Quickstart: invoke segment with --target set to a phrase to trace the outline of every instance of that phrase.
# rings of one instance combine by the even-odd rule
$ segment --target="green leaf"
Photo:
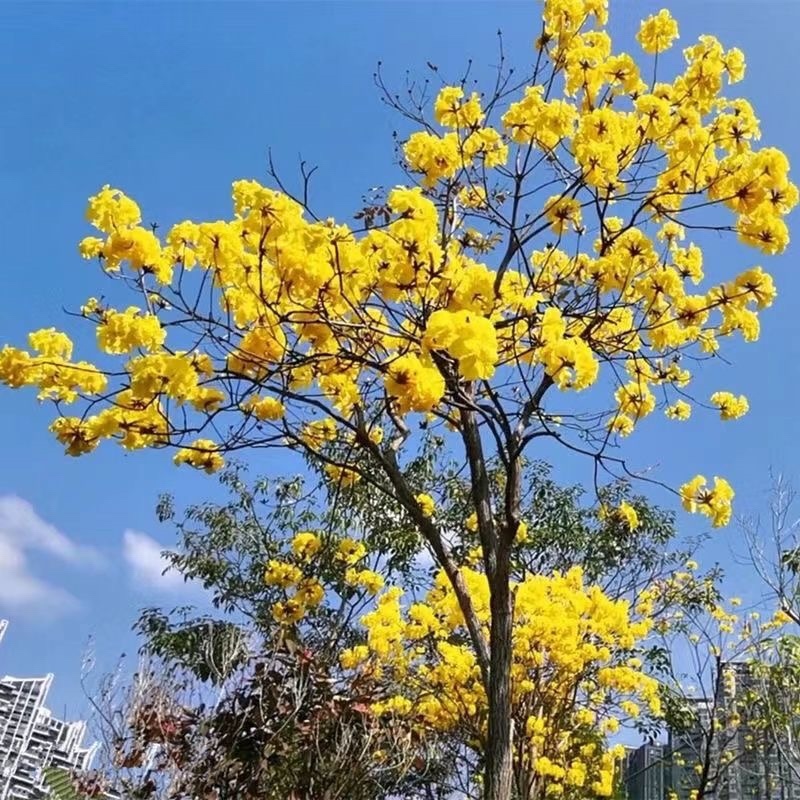
[[[71,774],[63,768],[51,767],[45,769],[43,775],[45,784],[49,790],[54,800],[82,800],[82,796],[76,791]]]

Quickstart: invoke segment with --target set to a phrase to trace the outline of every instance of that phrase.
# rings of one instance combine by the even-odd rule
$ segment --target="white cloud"
[[[134,583],[139,587],[165,592],[177,592],[192,587],[193,583],[184,581],[183,577],[176,570],[168,569],[170,563],[164,555],[167,549],[154,539],[146,534],[131,530],[125,530],[123,536],[123,556],[130,569]]]
[[[30,613],[51,617],[55,617],[74,609],[80,604],[71,594],[32,573],[28,558],[29,552],[40,552],[73,566],[98,566],[103,562],[98,553],[91,548],[80,546],[52,525],[41,518],[30,503],[15,495],[0,496],[0,608],[20,613]]]

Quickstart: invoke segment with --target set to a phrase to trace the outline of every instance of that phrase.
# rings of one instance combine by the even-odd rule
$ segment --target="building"
[[[744,663],[728,663],[723,665],[715,696],[691,700],[690,723],[680,730],[669,730],[667,744],[646,744],[629,750],[625,760],[623,780],[627,800],[693,800],[701,784],[705,800],[800,800],[800,764],[790,760],[790,748],[782,748],[770,733],[754,725],[748,698],[750,691],[763,692],[749,665]]]
[[[711,719],[714,711],[714,702],[707,698],[697,698],[690,701],[692,723],[682,730],[669,729],[668,740],[665,750],[665,784],[668,794],[682,800],[691,800],[693,793],[701,783],[701,777],[695,770],[695,765],[704,761],[707,752],[709,764],[717,764],[719,739],[709,735]]]
[[[36,678],[19,678],[8,676],[0,677],[0,800],[29,800],[46,796],[47,790],[43,782],[44,770],[50,767],[60,767],[71,771],[89,769],[98,745],[82,746],[86,731],[85,722],[67,722],[55,718],[46,706],[47,697],[53,680],[53,674]],[[8,622],[0,619],[0,642],[8,628]]]
[[[628,800],[664,800],[666,793],[667,770],[665,769],[666,745],[649,743],[628,750],[624,764],[624,783]]]
[[[783,747],[784,742],[776,741],[774,736],[753,725],[752,714],[748,714],[748,699],[770,689],[761,684],[748,663],[728,663],[723,666],[722,680],[718,682],[717,704],[721,708],[740,718],[739,724],[720,730],[718,750],[733,764],[731,768],[720,770],[723,774],[718,793],[720,800],[800,800],[800,764],[791,760],[792,749]]]

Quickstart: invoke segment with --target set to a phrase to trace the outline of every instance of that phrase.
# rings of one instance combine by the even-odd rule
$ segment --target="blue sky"
[[[266,178],[266,152],[269,145],[290,179],[299,153],[318,166],[314,204],[326,214],[348,219],[367,188],[400,180],[392,161],[391,133],[400,122],[380,102],[371,79],[377,60],[399,85],[406,68],[423,75],[427,60],[455,79],[471,56],[479,74],[494,62],[497,27],[504,31],[509,60],[523,65],[530,56],[540,4],[518,2],[0,3],[0,219],[5,293],[0,318],[0,340],[21,344],[28,330],[62,322],[61,307],[74,308],[99,289],[99,272],[78,257],[75,243],[88,232],[82,219],[86,198],[106,182],[121,187],[140,202],[148,219],[169,223],[188,217],[217,218],[229,213],[229,183],[240,177]],[[214,481],[186,470],[176,470],[164,453],[128,455],[110,446],[85,459],[67,459],[46,430],[52,413],[27,394],[0,391],[0,566],[6,560],[5,589],[0,585],[0,613],[13,621],[0,655],[0,673],[57,673],[53,706],[77,712],[83,705],[78,680],[81,653],[90,635],[108,667],[117,653],[135,646],[128,630],[139,607],[154,604],[174,605],[192,599],[172,581],[158,581],[158,549],[148,537],[168,546],[174,532],[157,526],[153,510],[159,492],[171,490],[182,504],[215,495]],[[795,299],[800,293],[795,251],[763,263],[776,275],[780,300],[763,318],[761,342],[727,349],[734,366],[713,365],[698,385],[699,393],[721,387],[749,395],[751,415],[727,427],[702,414],[682,427],[655,420],[632,438],[627,452],[635,466],[658,465],[658,477],[674,486],[697,472],[726,475],[737,488],[740,509],[762,506],[770,465],[798,476],[796,390],[800,368]],[[792,57],[800,16],[799,0],[674,0],[669,4],[681,24],[681,46],[707,31],[746,51],[749,70],[740,92],[754,101],[767,144],[779,146],[800,166],[798,81]],[[630,49],[639,19],[667,2],[612,0],[613,29],[619,48]],[[730,273],[761,262],[757,254],[727,242],[705,242],[709,272]],[[733,529],[716,535],[708,556],[728,560],[737,535]],[[252,465],[255,470],[278,472],[288,467],[274,452]],[[586,478],[573,465],[560,467],[565,478]],[[684,518],[687,530],[701,530],[696,521]]]

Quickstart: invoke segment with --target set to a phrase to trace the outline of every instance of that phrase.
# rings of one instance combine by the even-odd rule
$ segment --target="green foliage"
[[[249,480],[246,467],[234,464],[219,478],[229,495],[223,503],[208,502],[191,506],[178,518],[172,497],[162,496],[158,506],[159,519],[176,525],[179,539],[177,551],[166,554],[172,567],[186,579],[200,582],[225,618],[192,617],[190,609],[180,609],[169,615],[158,609],[145,609],[136,627],[150,652],[192,671],[201,680],[221,681],[245,659],[248,647],[246,629],[267,641],[276,634],[271,611],[277,596],[264,585],[264,567],[270,559],[279,557],[296,531],[314,529],[330,540],[354,535],[374,554],[379,554],[379,568],[387,583],[396,582],[411,591],[429,584],[430,570],[416,525],[398,503],[365,481],[346,491],[327,487],[320,501],[321,488],[301,477]],[[598,582],[617,596],[632,595],[655,576],[665,573],[687,558],[691,550],[670,551],[669,545],[675,534],[673,514],[650,504],[644,496],[632,494],[629,484],[618,482],[601,489],[600,502],[612,509],[625,499],[636,511],[640,523],[633,531],[614,514],[601,515],[580,486],[559,486],[545,462],[525,463],[523,475],[522,518],[528,526],[528,538],[516,548],[513,565],[516,576],[582,566],[589,582]],[[437,521],[443,530],[459,531],[451,551],[459,563],[478,542],[463,534],[465,520],[472,506],[471,487],[462,466],[443,457],[444,443],[439,436],[427,435],[417,457],[403,466],[404,474],[415,492],[437,494]],[[334,641],[340,650],[358,637],[354,618],[319,610],[304,637],[318,647]],[[503,464],[490,462],[489,478],[498,506],[505,488]],[[316,564],[322,580],[335,581],[341,566],[321,558]],[[340,586],[343,597],[347,597],[348,587]]]
[[[44,770],[43,776],[44,782],[48,789],[53,800],[85,800],[84,796],[79,794],[72,777],[68,771],[61,768],[54,767],[50,767]]]
[[[134,628],[146,641],[149,652],[163,660],[193,673],[200,681],[220,685],[245,664],[248,656],[246,633],[242,627],[229,621],[212,619],[208,617],[194,618],[188,617],[188,609],[183,618],[176,621],[157,608],[144,609]]]

